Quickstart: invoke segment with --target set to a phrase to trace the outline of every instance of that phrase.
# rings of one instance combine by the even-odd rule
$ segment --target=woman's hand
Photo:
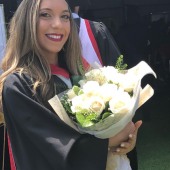
[[[116,151],[117,147],[119,147],[121,143],[127,141],[129,138],[129,134],[132,134],[135,130],[136,129],[135,125],[131,120],[125,127],[124,129],[123,129],[117,134],[109,139],[109,146],[111,150],[112,151]]]
[[[115,152],[111,152],[115,155],[124,155],[126,154],[132,150],[133,150],[136,144],[136,142],[138,130],[142,124],[142,121],[139,121],[135,123],[135,131],[131,134],[129,135],[129,139],[125,142],[123,142],[119,145],[121,146],[117,148]]]

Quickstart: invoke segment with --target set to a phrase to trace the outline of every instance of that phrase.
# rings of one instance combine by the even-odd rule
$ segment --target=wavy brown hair
[[[41,97],[43,101],[42,104],[45,104],[54,94],[54,86],[51,78],[51,74],[50,65],[47,59],[43,54],[41,49],[37,41],[37,25],[39,18],[39,10],[40,4],[42,0],[23,0],[13,17],[10,23],[9,36],[5,51],[5,56],[1,64],[1,69],[3,70],[3,74],[0,77],[0,94],[2,93],[3,85],[6,79],[9,74],[15,72],[23,73],[27,73],[31,78],[35,80],[33,84],[33,90],[35,96],[37,87],[40,87],[41,93]],[[80,41],[78,35],[76,26],[72,17],[70,14],[70,28],[71,26],[70,34],[67,41],[64,46],[64,52],[65,62],[67,67],[71,74],[78,75],[79,73],[78,63],[75,61],[81,61],[81,48]],[[70,8],[69,10],[71,15]]]

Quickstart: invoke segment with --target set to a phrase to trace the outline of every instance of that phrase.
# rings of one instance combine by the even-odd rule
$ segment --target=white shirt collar
[[[79,14],[73,13],[72,14],[74,19],[79,18],[81,18],[77,15]]]

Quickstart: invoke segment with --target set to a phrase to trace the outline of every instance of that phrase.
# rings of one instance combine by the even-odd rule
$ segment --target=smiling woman
[[[109,139],[102,140],[90,135],[82,135],[64,123],[54,112],[48,103],[49,99],[71,86],[70,75],[76,75],[80,74],[79,68],[77,63],[81,63],[81,47],[78,36],[76,27],[66,0],[24,0],[19,7],[11,21],[9,33],[10,34],[5,51],[5,56],[1,65],[3,72],[0,78],[0,90],[3,94],[1,99],[3,106],[3,110],[11,147],[12,157],[15,163],[13,167],[17,170],[46,170],[50,169],[69,170],[85,170],[89,169],[98,170],[104,170],[106,166]]]

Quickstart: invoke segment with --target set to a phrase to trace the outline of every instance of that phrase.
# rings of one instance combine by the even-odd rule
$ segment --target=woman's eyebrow
[[[48,8],[44,8],[40,9],[40,11],[43,10],[47,10],[52,11],[52,9]],[[63,12],[67,12],[70,13],[69,10],[63,10]]]
[[[70,13],[69,10],[65,10],[62,12],[66,12]]]
[[[46,10],[53,11],[49,8],[43,8],[41,10],[40,8],[40,12],[42,10]]]

